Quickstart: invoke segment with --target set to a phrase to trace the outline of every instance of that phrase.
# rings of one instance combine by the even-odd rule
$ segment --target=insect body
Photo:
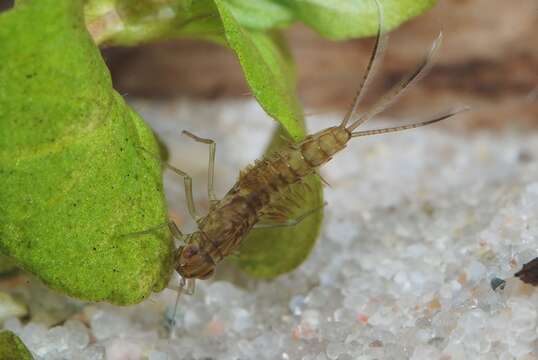
[[[217,263],[237,249],[243,239],[258,221],[261,213],[277,199],[281,191],[316,171],[319,166],[330,160],[332,155],[344,148],[352,135],[346,128],[338,127],[332,127],[309,137],[296,146],[291,145],[260,161],[243,173],[227,195],[211,209],[207,216],[197,223],[200,230],[190,235],[188,245],[179,249],[176,261],[176,269],[184,278],[206,278],[212,274]]]
[[[204,279],[212,275],[215,269],[215,265],[238,248],[242,240],[256,224],[266,208],[271,206],[283,190],[293,184],[301,181],[331,159],[333,155],[345,148],[347,143],[352,137],[363,136],[364,132],[352,132],[349,127],[338,126],[325,129],[308,137],[298,145],[291,145],[258,162],[242,174],[239,179],[225,197],[214,206],[205,217],[198,221],[199,230],[188,236],[187,245],[179,248],[176,259],[176,269],[183,278],[189,279],[193,278]],[[453,112],[432,120],[410,126],[415,127],[438,121],[453,115]],[[393,131],[409,127],[405,126],[400,128],[383,129],[383,132]]]
[[[274,205],[281,192],[293,184],[301,181],[307,176],[316,172],[319,167],[329,161],[333,155],[345,148],[351,138],[391,132],[414,128],[434,123],[452,116],[465,109],[453,110],[430,120],[398,127],[364,131],[354,131],[357,127],[384,110],[428,70],[433,56],[441,43],[441,34],[434,42],[430,51],[418,67],[397,84],[366,112],[359,114],[357,108],[380,62],[387,38],[383,30],[383,17],[380,4],[375,0],[378,10],[378,29],[375,46],[368,65],[366,73],[361,82],[352,106],[339,126],[330,127],[307,137],[298,144],[290,144],[256,163],[243,172],[233,187],[221,200],[217,200],[213,190],[213,175],[215,151],[215,144],[212,140],[200,138],[188,132],[183,132],[196,140],[210,145],[208,192],[211,206],[207,215],[200,217],[196,214],[192,193],[191,178],[181,170],[168,165],[173,171],[184,177],[185,188],[189,212],[198,223],[198,231],[188,235],[183,235],[172,221],[168,224],[174,236],[185,243],[177,250],[175,261],[175,270],[183,277],[182,288],[187,285],[187,291],[193,291],[194,279],[206,279],[214,273],[216,265],[227,256],[235,252],[245,237],[260,221],[266,211]]]

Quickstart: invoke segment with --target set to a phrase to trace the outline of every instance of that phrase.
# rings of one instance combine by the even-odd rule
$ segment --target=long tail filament
[[[399,131],[420,127],[438,122],[451,117],[455,115],[469,110],[470,108],[466,106],[458,108],[448,111],[448,112],[437,117],[429,120],[411,124],[407,125],[399,126],[388,128],[371,130],[352,132],[351,136],[354,137],[366,136],[373,135],[382,134]]]
[[[431,67],[432,61],[435,54],[439,48],[442,40],[442,33],[439,34],[427,55],[414,71],[410,73],[394,86],[379,100],[373,106],[370,110],[359,116],[357,120],[348,127],[348,131],[352,131],[365,122],[385,110],[393,103],[413,84],[423,77]]]
[[[381,5],[378,0],[374,0],[377,7],[378,17],[378,25],[376,39],[375,43],[365,74],[362,79],[354,99],[352,106],[348,111],[343,120],[340,126],[342,127],[346,127],[349,121],[356,113],[358,107],[364,96],[371,81],[374,77],[377,69],[382,61],[383,56],[388,40],[388,35],[385,31],[384,26],[383,10]]]
[[[360,103],[381,62],[384,49],[388,41],[388,36],[385,31],[384,26],[384,20],[382,7],[378,0],[374,0],[378,11],[378,27],[375,45],[365,73],[351,107],[346,114],[339,127],[347,128],[353,137],[381,134],[415,128],[435,123],[453,116],[469,109],[467,107],[457,108],[430,120],[420,122],[408,125],[400,126],[390,128],[353,132],[359,126],[385,110],[403,95],[408,88],[419,80],[428,72],[432,65],[434,56],[439,48],[443,37],[441,31],[433,43],[428,53],[415,69],[396,84],[367,111],[361,114],[357,112]],[[351,120],[351,125],[347,125]]]

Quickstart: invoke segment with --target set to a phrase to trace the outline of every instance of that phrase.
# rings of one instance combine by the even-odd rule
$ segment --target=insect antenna
[[[471,108],[464,106],[466,107],[457,108],[435,118],[429,120],[411,124],[407,125],[399,126],[388,128],[361,131],[353,132],[350,137],[356,137],[374,135],[400,131],[424,126],[438,122],[456,115],[457,114],[467,111]]]
[[[374,0],[377,8],[378,16],[378,25],[375,44],[365,73],[362,79],[354,99],[352,107],[349,109],[339,127],[345,127],[349,121],[356,113],[358,106],[362,100],[367,90],[369,84],[374,77],[377,69],[379,65],[382,61],[384,50],[388,41],[388,35],[385,31],[384,26],[383,10],[381,5],[378,0]]]
[[[379,100],[374,105],[370,110],[359,116],[357,120],[350,125],[347,130],[352,131],[365,122],[383,111],[393,103],[414,83],[424,76],[431,67],[433,58],[441,43],[442,39],[442,32],[440,32],[427,55],[414,71],[409,74],[394,86]]]

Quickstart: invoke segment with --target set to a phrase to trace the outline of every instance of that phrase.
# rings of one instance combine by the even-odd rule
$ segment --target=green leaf
[[[187,0],[156,1],[146,0],[87,0],[85,7],[86,22],[92,36],[98,44],[119,45],[135,45],[154,40],[160,40],[169,38],[186,37],[204,39],[219,43],[224,44],[223,31],[220,17],[213,0],[199,0],[195,1]],[[226,6],[241,25],[254,30],[267,30],[287,26],[295,20],[295,16],[289,8],[273,0],[226,0]]]
[[[84,10],[86,23],[89,30],[96,43],[100,44],[130,46],[152,41],[171,38],[186,37],[204,39],[219,43],[224,43],[222,26],[216,9],[212,0],[199,0],[195,1],[185,0],[164,1],[102,0],[87,0]]]
[[[227,7],[237,21],[242,26],[254,30],[265,30],[284,27],[289,25],[296,19],[293,13],[289,8],[275,0],[258,0],[254,1],[250,0],[224,0]]]
[[[0,359],[5,360],[32,360],[33,358],[30,352],[25,345],[17,335],[10,331],[0,331]]]
[[[302,206],[292,208],[289,212],[289,218],[294,219],[314,209],[319,209],[294,226],[254,229],[243,242],[240,247],[237,262],[240,268],[252,276],[259,278],[272,278],[295,269],[305,260],[311,251],[318,237],[323,217],[323,190],[319,176],[311,175],[304,180],[308,187],[303,184],[294,184],[283,194],[292,197]],[[280,149],[285,143],[285,133],[280,127],[275,133],[265,154],[269,154]],[[302,195],[298,198],[292,194],[297,193]]]
[[[222,25],[213,0],[171,0],[165,1],[139,0],[86,0],[85,12],[87,25],[95,41],[99,44],[134,45],[150,41],[181,37],[199,38],[223,44]],[[286,27],[299,20],[311,27],[323,36],[335,40],[341,40],[375,35],[377,27],[377,8],[373,0],[303,0],[299,1],[281,0],[218,0],[233,16],[236,22],[249,30],[264,31]],[[432,7],[437,0],[379,0],[382,4],[387,29],[392,29]]]
[[[308,0],[294,1],[280,0],[281,3],[286,5],[295,13],[296,17],[325,37],[335,40],[341,40],[358,37],[363,37],[375,35],[377,28],[377,9],[374,0]],[[405,21],[422,13],[434,5],[437,0],[379,0],[382,6],[386,29],[393,29]]]
[[[157,154],[157,145],[152,132],[113,89],[108,71],[85,27],[82,15],[82,2],[73,0],[19,1],[15,8],[0,15],[0,153],[0,252],[16,260],[18,265],[36,275],[51,287],[81,299],[126,304],[139,302],[152,292],[164,288],[171,273],[172,243],[168,233],[164,231],[144,236],[121,236],[165,223],[167,216],[162,188],[160,164],[152,158],[142,155],[138,148],[142,147]]]
[[[301,124],[302,110],[295,92],[295,83],[294,70],[289,58],[289,53],[284,49],[278,33],[269,34],[261,32],[249,31],[241,26],[234,17],[226,2],[219,0],[215,0],[223,25],[228,45],[235,53],[238,58],[248,83],[254,96],[267,113],[280,123],[295,140],[301,139],[305,134]]]

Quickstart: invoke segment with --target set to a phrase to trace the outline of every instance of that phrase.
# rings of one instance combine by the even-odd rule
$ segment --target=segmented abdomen
[[[291,144],[266,158],[258,161],[253,165],[242,172],[237,182],[221,201],[214,207],[200,224],[200,229],[205,235],[200,246],[216,263],[236,250],[242,240],[257,222],[264,209],[279,197],[280,193],[290,185],[298,182],[315,171],[318,167],[331,159],[332,155],[343,149],[350,138],[350,134],[345,128],[337,127],[332,127],[310,136],[298,144]]]

